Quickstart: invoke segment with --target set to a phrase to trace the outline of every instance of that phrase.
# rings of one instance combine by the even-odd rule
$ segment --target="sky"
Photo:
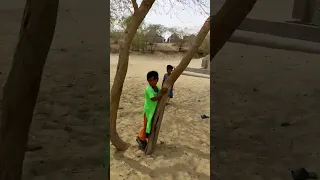
[[[184,30],[190,34],[196,34],[200,29],[207,18],[208,18],[210,10],[210,0],[156,0],[151,9],[143,21],[148,24],[160,24],[166,27],[171,28],[176,28],[180,30]],[[161,35],[165,38],[168,38],[171,34],[170,32],[167,32]],[[129,7],[132,13],[133,11],[132,3]],[[137,0],[138,6],[143,0]],[[126,12],[121,10],[118,13]],[[113,0],[115,4],[118,1]],[[116,29],[120,27],[115,26]],[[129,0],[125,2],[130,2]]]
[[[208,7],[196,5],[192,2],[194,0],[186,0],[191,2],[186,5],[183,5],[179,3],[174,3],[174,5],[168,5],[171,3],[167,3],[171,0],[162,0],[155,4],[154,5],[151,10],[146,17],[145,20],[146,23],[155,24],[159,24],[163,25],[167,27],[177,27],[181,29],[187,28],[191,33],[196,33],[198,32],[209,15],[205,13],[210,13],[210,7],[209,0],[203,0],[201,1],[206,2]],[[168,34],[164,36],[169,36]]]

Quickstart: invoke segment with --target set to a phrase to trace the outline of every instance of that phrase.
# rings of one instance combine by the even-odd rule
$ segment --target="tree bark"
[[[210,17],[209,17],[204,24],[198,34],[192,46],[172,73],[169,77],[164,83],[163,87],[170,88],[187,67],[195,54],[196,54],[199,48],[203,42],[206,36],[210,30]],[[157,107],[152,124],[152,128],[148,143],[145,152],[147,154],[151,154],[155,148],[157,141],[160,128],[163,117],[164,111],[166,104],[166,96],[163,96],[159,101]]]
[[[117,114],[119,106],[122,91],[125,78],[127,73],[130,47],[133,39],[140,25],[151,8],[155,0],[143,0],[139,8],[134,12],[130,21],[125,31],[124,38],[123,42],[120,42],[120,46],[118,62],[117,69],[114,80],[114,83],[111,90],[110,114],[110,136],[112,144],[120,151],[126,150],[128,146],[119,136],[116,130],[116,126]]]
[[[211,61],[224,45],[228,40],[234,32],[243,21],[252,9],[254,6],[257,0],[227,0],[216,15],[214,15],[211,21],[212,29],[210,33],[210,56],[211,54],[210,61]]]
[[[31,124],[34,110],[39,90],[43,68],[51,45],[55,29],[59,0],[27,0],[26,3],[20,30],[19,39],[13,57],[12,67],[3,91],[3,105],[0,128],[0,180],[20,180],[22,175],[22,169],[26,146],[28,139],[29,128]]]

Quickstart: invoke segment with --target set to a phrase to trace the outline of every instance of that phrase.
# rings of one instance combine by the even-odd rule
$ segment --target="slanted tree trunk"
[[[30,125],[32,121],[33,113],[39,90],[43,68],[51,45],[55,29],[59,0],[27,0],[26,3],[21,26],[18,43],[13,58],[12,67],[3,91],[3,104],[0,128],[0,180],[21,180],[23,163]]]
[[[216,15],[214,15],[211,21],[212,29],[210,33],[210,42],[211,40],[210,49],[210,57],[211,55],[210,62],[224,45],[226,43],[233,33],[243,21],[252,9],[255,4],[257,0],[226,0],[225,4],[222,7]]]
[[[164,83],[163,87],[167,88],[171,87],[174,83],[187,67],[195,54],[196,54],[199,48],[203,42],[210,29],[210,17],[209,17],[204,24],[198,34],[192,46],[172,73],[169,77]],[[156,145],[161,124],[163,116],[166,103],[166,98],[164,95],[159,101],[157,107],[152,124],[152,128],[147,147],[146,148],[145,153],[150,155],[153,151]]]
[[[151,8],[155,0],[143,0],[139,8],[135,0],[132,0],[133,5],[134,9],[134,12],[130,21],[125,31],[124,38],[124,42],[123,40],[120,44],[119,56],[116,74],[114,79],[114,83],[111,90],[110,114],[110,136],[112,144],[118,149],[116,150],[122,151],[127,149],[127,145],[119,136],[116,130],[116,126],[117,114],[122,91],[125,78],[127,73],[129,57],[129,52],[132,41],[140,25]]]

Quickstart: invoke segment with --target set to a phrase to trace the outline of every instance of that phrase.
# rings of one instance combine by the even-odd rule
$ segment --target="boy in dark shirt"
[[[167,72],[164,76],[162,84],[162,87],[164,83],[168,78],[171,74],[173,70],[174,69],[172,65],[167,65]],[[173,98],[173,86],[167,90],[169,90],[169,91],[166,103],[169,104],[171,98]]]

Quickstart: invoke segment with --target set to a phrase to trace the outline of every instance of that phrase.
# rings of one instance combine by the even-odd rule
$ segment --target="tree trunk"
[[[211,24],[212,24],[212,29],[210,35],[210,42],[211,40],[210,49],[210,56],[211,54],[210,61],[211,61],[224,45],[231,36],[233,33],[243,21],[252,9],[255,4],[257,0],[226,0],[225,4],[222,7],[217,14],[213,16]]]
[[[187,67],[195,54],[196,54],[199,48],[203,42],[210,29],[210,17],[209,17],[204,24],[198,34],[192,46],[172,73],[166,81],[165,81],[163,86],[167,88],[171,87],[174,83]],[[147,147],[146,148],[145,153],[150,155],[153,151],[156,145],[161,124],[163,117],[165,107],[166,103],[166,96],[163,96],[159,101],[157,107],[152,124],[152,128]]]
[[[28,139],[29,128],[31,124],[34,110],[39,90],[43,68],[51,45],[55,29],[59,0],[27,0],[26,3],[21,26],[18,43],[13,58],[12,67],[3,91],[3,105],[0,128],[0,180],[20,180],[22,175],[22,169],[26,146]]]
[[[140,25],[151,8],[155,0],[143,0],[139,8],[135,10],[135,11],[125,31],[124,37],[124,41],[120,43],[120,46],[118,62],[116,74],[114,79],[114,83],[111,90],[110,114],[110,136],[112,144],[118,149],[116,150],[122,151],[127,149],[127,145],[119,136],[116,130],[116,126],[117,114],[122,91],[125,78],[127,73],[129,57],[129,52],[132,41]]]

